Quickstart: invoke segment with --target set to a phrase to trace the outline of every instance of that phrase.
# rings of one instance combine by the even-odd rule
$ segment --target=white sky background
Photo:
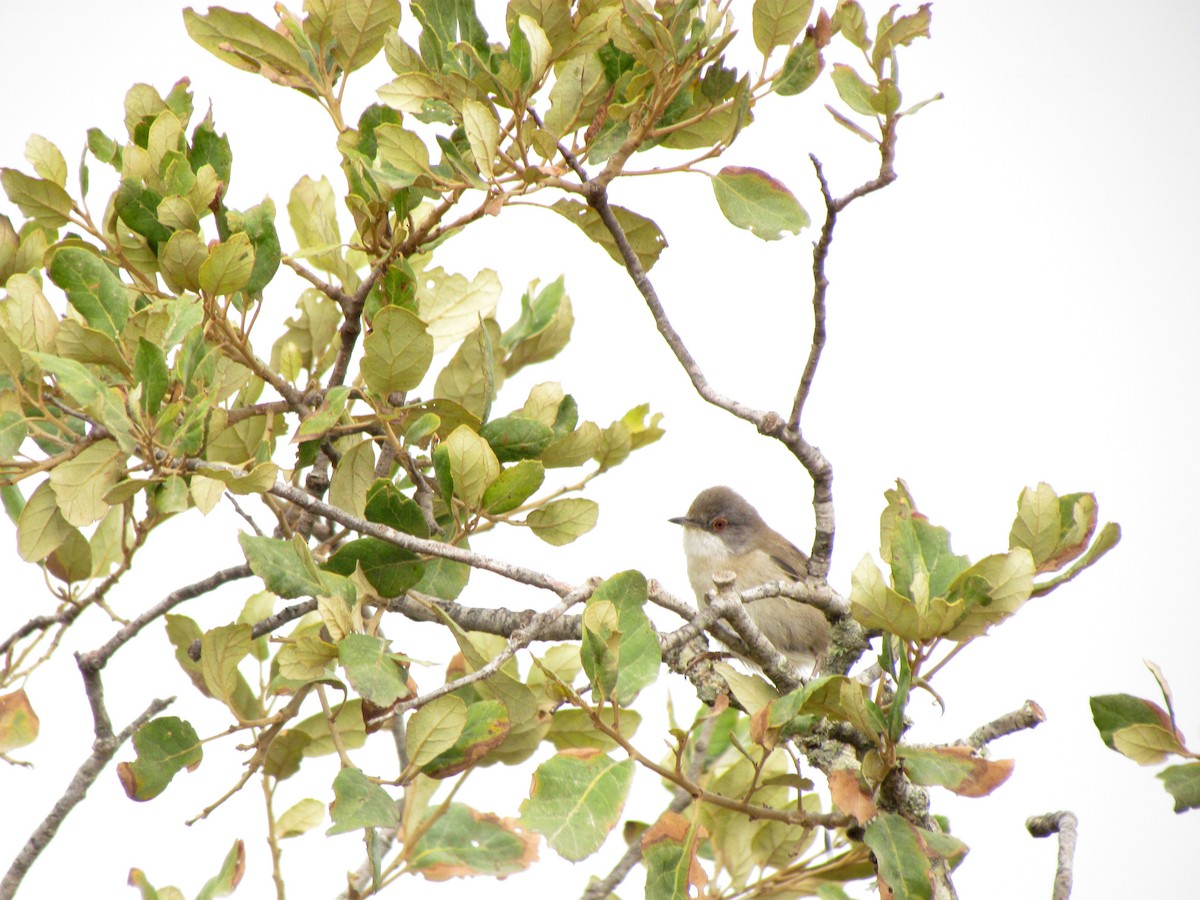
[[[1004,549],[1019,489],[1045,479],[1058,491],[1094,490],[1102,518],[1122,524],[1123,542],[1095,568],[976,643],[936,679],[948,712],[917,696],[913,741],[951,741],[1033,697],[1050,717],[1040,728],[995,742],[992,754],[1018,760],[1013,778],[987,800],[964,800],[935,789],[934,806],[973,849],[954,879],[963,898],[1050,896],[1056,843],[1029,839],[1022,824],[1028,815],[1069,808],[1081,819],[1075,886],[1078,897],[1185,896],[1200,835],[1200,811],[1178,816],[1154,775],[1104,747],[1089,718],[1088,695],[1121,691],[1157,698],[1142,658],[1157,661],[1173,685],[1182,730],[1200,748],[1200,594],[1192,580],[1200,339],[1198,118],[1189,100],[1200,8],[1190,3],[1130,3],[935,3],[933,37],[901,52],[905,105],[941,90],[947,97],[901,125],[896,184],[843,214],[829,265],[829,341],[805,419],[805,433],[834,462],[838,532],[831,582],[844,593],[861,555],[877,551],[882,492],[904,476],[924,513],[953,532],[955,550],[975,558]],[[636,567],[684,596],[688,591],[677,530],[666,522],[708,484],[730,483],[802,547],[812,540],[811,489],[803,469],[783,449],[695,397],[623,271],[553,215],[513,208],[439,250],[442,266],[468,274],[494,267],[506,288],[498,316],[511,323],[526,282],[565,273],[578,323],[565,355],[512,381],[496,408],[519,407],[531,383],[557,379],[601,425],[643,400],[665,414],[666,437],[592,485],[602,516],[595,532],[559,552],[525,534],[488,536],[475,547],[574,580]],[[123,93],[138,80],[166,92],[179,76],[191,76],[199,120],[209,100],[235,151],[230,206],[244,209],[270,194],[285,225],[288,191],[301,176],[326,174],[343,191],[329,119],[308,99],[226,66],[186,38],[177,2],[0,2],[6,85],[0,96],[0,164],[25,169],[23,142],[35,131],[59,144],[75,176],[86,128],[94,125],[123,140]],[[617,182],[615,198],[659,223],[671,244],[650,274],[674,321],[718,390],[756,406],[787,411],[811,333],[811,231],[768,245],[724,222],[701,176]],[[190,831],[181,824],[225,791],[240,770],[226,741],[208,747],[203,765],[145,806],[127,802],[110,766],[26,878],[21,897],[134,895],[123,883],[131,865],[194,896],[237,836],[247,839],[248,871],[238,897],[271,895],[260,791],[255,786]],[[18,754],[36,769],[0,768],[0,865],[6,866],[90,751],[91,724],[74,661],[63,652],[27,684],[43,723],[40,741]],[[761,167],[787,183],[816,218],[820,197],[805,154],[818,153],[838,194],[871,176],[876,159],[807,95],[768,101],[723,162]],[[193,513],[162,528],[110,601],[128,615],[241,556],[230,532],[241,524],[224,505],[203,522]],[[119,729],[157,696],[180,694],[172,710],[211,735],[226,721],[186,683],[156,625],[140,658],[124,650],[104,673],[110,712]],[[284,868],[295,897],[333,897],[362,848],[355,836],[327,840],[318,835],[285,843]],[[481,890],[496,898],[578,889],[621,848],[571,868],[543,845],[543,864],[501,883],[403,884],[419,896],[462,896]],[[0,549],[6,588],[0,602],[0,635],[51,608],[36,569],[18,560],[11,528]],[[515,816],[528,776],[491,768],[471,778],[477,807]],[[478,576],[468,602],[544,608],[550,597]],[[253,582],[180,608],[209,628],[234,617]],[[336,763],[324,759],[329,777],[284,783],[277,812],[306,795],[326,799]],[[389,75],[382,62],[352,76],[349,110],[366,105]],[[90,614],[69,633],[66,650],[91,650],[115,627]],[[297,287],[280,278],[265,300],[276,322],[291,313]],[[626,812],[651,817],[667,798],[644,779]],[[393,624],[397,646],[421,656],[426,632],[409,639]],[[99,163],[91,162],[94,213],[106,196]],[[273,22],[266,0],[230,3]],[[837,40],[826,61],[856,62],[848,45]],[[390,772],[384,745],[360,758]],[[687,685],[672,679],[673,698],[689,710]],[[648,722],[638,742],[654,755],[656,733]],[[264,356],[274,336],[266,324],[258,338]]]

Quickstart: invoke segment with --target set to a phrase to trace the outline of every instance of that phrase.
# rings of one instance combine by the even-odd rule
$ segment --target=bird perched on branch
[[[806,577],[808,559],[804,552],[766,524],[755,508],[739,494],[724,485],[703,490],[694,500],[685,516],[670,518],[670,522],[683,526],[688,575],[701,610],[707,606],[706,593],[714,587],[713,574],[723,571],[733,572],[736,576],[732,589],[738,593],[773,581],[802,581]],[[822,612],[798,599],[778,596],[760,599],[747,604],[747,611],[760,630],[793,665],[801,669],[814,669],[828,648],[830,627]]]

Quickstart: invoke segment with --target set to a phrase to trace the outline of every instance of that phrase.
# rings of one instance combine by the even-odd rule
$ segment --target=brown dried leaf
[[[852,816],[861,823],[866,823],[877,815],[878,810],[871,797],[861,787],[857,773],[849,769],[838,769],[831,773],[828,778],[832,802],[846,814]]]

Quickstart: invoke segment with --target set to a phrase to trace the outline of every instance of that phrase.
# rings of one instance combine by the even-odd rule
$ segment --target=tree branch
[[[1021,708],[1006,714],[979,728],[968,737],[965,743],[978,750],[997,738],[1022,730],[1036,727],[1045,721],[1046,716],[1041,707],[1034,700],[1027,700]]]
[[[281,482],[277,482],[268,493],[300,506],[310,513],[328,518],[358,533],[375,537],[416,553],[427,556],[440,557],[496,573],[508,579],[553,592],[564,599],[575,590],[574,586],[537,571],[489,557],[448,544],[413,536],[387,526],[356,517],[339,508],[320,501],[304,491]]]
[[[1071,893],[1073,878],[1073,860],[1077,836],[1077,818],[1071,811],[1062,811],[1029,818],[1026,822],[1027,829],[1034,838],[1046,837],[1055,833],[1059,834],[1058,860],[1052,896],[1052,900],[1067,900]]]
[[[155,699],[147,709],[117,735],[113,736],[106,716],[96,722],[96,737],[91,755],[81,765],[65,791],[27,841],[12,863],[0,884],[0,900],[12,900],[22,880],[38,857],[53,838],[65,818],[84,798],[88,790],[117,751],[135,732],[170,704],[175,698]],[[102,708],[102,702],[93,704],[93,709]],[[95,685],[99,685],[98,673],[94,673]],[[93,692],[89,688],[89,700]]]
[[[161,601],[132,620],[99,648],[79,656],[80,665],[97,671],[101,669],[116,651],[130,640],[148,624],[181,603],[207,593],[228,582],[249,577],[253,574],[248,563],[218,571],[207,578],[171,592]]]
[[[498,672],[501,667],[521,649],[540,638],[540,634],[562,616],[572,606],[584,601],[590,596],[599,582],[593,581],[568,593],[560,602],[550,609],[536,615],[524,626],[512,632],[505,648],[493,659],[478,669],[415,698],[401,703],[389,710],[389,715],[399,715],[410,710],[419,708],[436,699],[468,685],[485,679]]]

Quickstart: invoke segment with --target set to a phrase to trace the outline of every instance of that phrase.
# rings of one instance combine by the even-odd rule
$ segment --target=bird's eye
[[[727,518],[723,517],[715,517],[709,525],[714,532],[719,533],[725,530],[729,524]]]

